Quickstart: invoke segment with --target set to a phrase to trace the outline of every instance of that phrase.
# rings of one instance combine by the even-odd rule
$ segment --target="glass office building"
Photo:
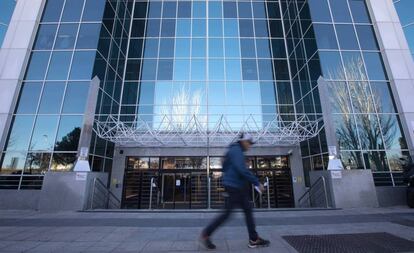
[[[206,208],[206,181],[212,182],[211,205],[220,205],[221,160],[226,146],[241,132],[251,132],[258,140],[258,145],[248,157],[249,168],[271,185],[271,207],[294,207],[294,183],[309,185],[309,171],[328,169],[328,145],[323,124],[333,124],[340,151],[339,155],[346,169],[371,169],[377,186],[398,186],[403,184],[401,158],[409,159],[411,150],[396,102],[398,94],[393,91],[390,76],[368,5],[364,0],[241,0],[237,1],[165,0],[46,0],[41,12],[39,25],[36,29],[27,66],[21,70],[23,78],[16,92],[16,101],[11,109],[10,123],[3,135],[4,144],[0,165],[0,174],[43,174],[47,171],[71,171],[76,159],[88,97],[91,79],[97,75],[100,81],[95,114],[94,130],[90,132],[89,161],[93,171],[109,173],[112,177],[109,183],[123,186],[119,193],[125,208],[148,208],[150,186],[154,178],[161,189],[161,200],[156,200],[160,208]],[[321,76],[327,84],[329,97],[320,97],[318,83]],[[332,121],[323,121],[323,101],[330,103]],[[289,155],[292,148],[297,156],[293,158]]]
[[[414,4],[412,1],[406,0],[393,0],[397,12],[399,16],[401,24],[403,27],[405,35],[413,56],[414,56],[414,16],[412,12],[414,8]]]
[[[16,0],[4,0],[0,2],[0,47],[2,43],[7,30],[8,25],[10,21],[11,17],[13,13],[16,2]]]

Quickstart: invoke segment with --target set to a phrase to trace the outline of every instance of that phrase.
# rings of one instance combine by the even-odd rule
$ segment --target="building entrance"
[[[218,209],[223,207],[225,201],[224,188],[222,184],[221,157],[211,157],[209,162],[210,166],[207,170],[207,157],[128,157],[124,180],[122,203],[122,208],[145,209],[204,209],[209,208]],[[285,208],[294,207],[294,199],[288,157],[282,156],[274,156],[272,157],[250,157],[246,160],[247,165],[266,187],[266,191],[260,195],[251,188],[251,200],[256,208]]]

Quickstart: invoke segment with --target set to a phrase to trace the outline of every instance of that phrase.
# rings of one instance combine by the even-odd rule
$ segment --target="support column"
[[[30,55],[32,47],[43,10],[45,2],[45,0],[18,0],[7,31],[0,53],[0,140],[0,151],[4,150],[5,143],[10,126],[12,117],[17,101],[22,80],[24,76],[26,68]]]

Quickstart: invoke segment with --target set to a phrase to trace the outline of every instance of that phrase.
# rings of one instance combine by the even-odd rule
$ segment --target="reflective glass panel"
[[[39,27],[37,34],[37,37],[34,45],[34,49],[44,50],[48,49],[52,49],[57,29],[57,25],[53,24],[41,24]]]
[[[31,114],[37,113],[36,112],[39,100],[41,90],[42,86],[42,83],[35,83],[25,82],[27,83],[23,83],[17,108],[16,113]]]
[[[82,116],[62,116],[59,125],[55,144],[54,149],[56,151],[77,151],[81,130],[83,118]]]
[[[63,82],[46,82],[44,86],[39,108],[39,113],[52,114],[56,114],[60,112],[64,90],[65,88],[65,83]]]
[[[61,24],[57,35],[55,45],[55,49],[70,49],[74,47],[74,44],[76,39],[76,35],[78,31],[78,24]]]
[[[70,77],[70,79],[75,80],[91,80],[92,76],[92,72],[94,65],[96,51],[78,51],[74,53],[74,54],[71,72]]]
[[[34,116],[18,115],[16,116],[15,116],[11,125],[11,131],[9,135],[7,143],[6,150],[13,150],[24,151],[28,149],[28,145],[29,143],[33,125],[34,120]]]
[[[58,120],[58,116],[53,116],[39,115],[36,120],[32,138],[29,150],[53,150]]]
[[[85,109],[86,101],[88,94],[89,84],[84,82],[69,82],[65,93],[65,98],[62,112],[65,113],[83,113]]]
[[[55,51],[52,55],[48,72],[47,77],[48,80],[66,80],[68,75],[69,67],[72,55],[72,52]]]

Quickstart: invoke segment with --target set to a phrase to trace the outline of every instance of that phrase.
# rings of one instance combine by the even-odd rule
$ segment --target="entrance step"
[[[114,213],[217,213],[222,212],[222,209],[150,209],[152,210],[146,209],[95,209],[93,210],[85,210],[80,212],[88,212],[95,213],[93,212]],[[291,212],[312,211],[325,211],[342,210],[338,208],[272,208],[270,209],[254,209],[254,212]],[[242,212],[242,210],[237,209],[233,212]]]

